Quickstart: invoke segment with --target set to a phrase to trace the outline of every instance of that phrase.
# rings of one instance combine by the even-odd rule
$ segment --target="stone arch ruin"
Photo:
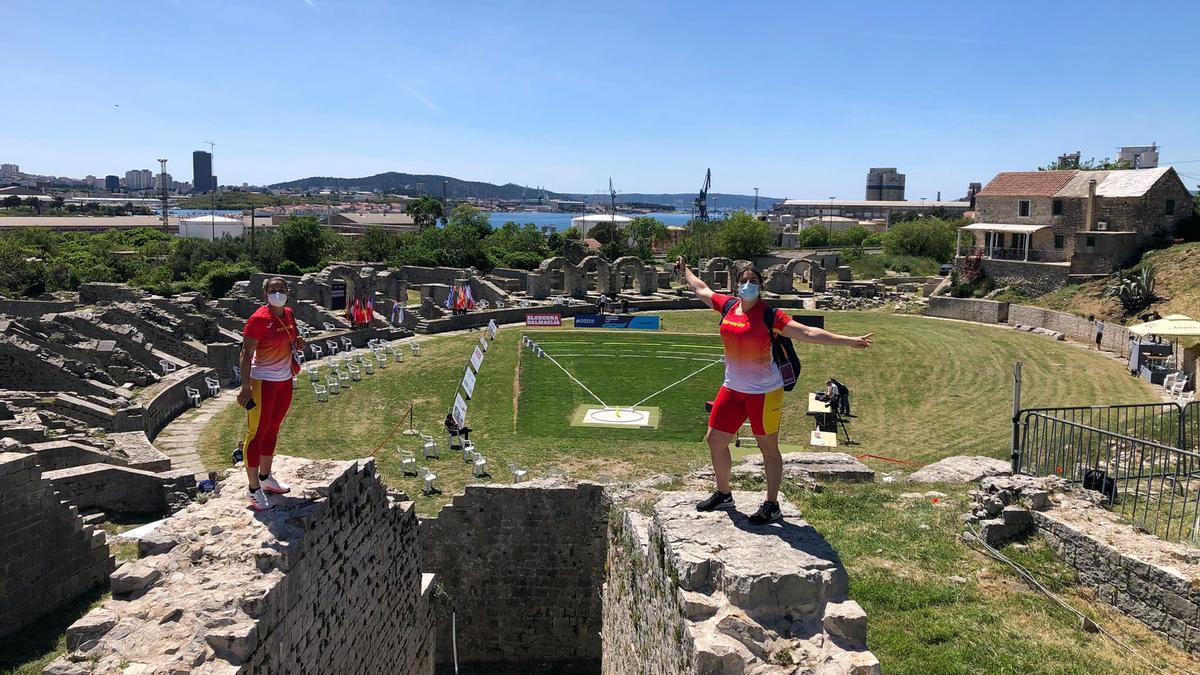
[[[813,292],[821,293],[826,291],[826,272],[819,262],[811,258],[796,258],[782,265],[772,266],[772,270],[779,270],[774,274],[770,275],[767,284],[773,292],[791,292],[794,282],[795,269],[802,265],[806,266],[802,274],[802,278],[810,282]],[[776,286],[783,290],[775,290]]]
[[[700,269],[700,278],[713,290],[732,292],[735,280],[736,268],[734,263],[731,259],[724,257],[716,257],[706,260]]]
[[[625,289],[626,270],[633,268],[630,286],[634,287],[639,294],[645,295],[653,293],[657,286],[656,270],[651,266],[647,266],[638,258],[634,256],[624,256],[615,260],[612,266],[613,288],[618,291]]]
[[[536,272],[532,272],[527,275],[527,291],[529,296],[534,299],[543,299],[558,293],[574,297],[582,297],[585,293],[585,285],[581,268],[570,262],[566,257],[556,256],[545,260],[540,264]]]
[[[373,284],[369,280],[373,278],[373,268],[357,268],[346,265],[330,265],[317,274],[319,302],[322,306],[334,312],[340,312],[356,297],[373,295]]]
[[[586,289],[593,284],[587,275],[594,273],[595,277],[594,284],[596,291],[603,294],[614,294],[614,276],[612,268],[609,263],[602,255],[592,255],[584,258],[578,265]]]

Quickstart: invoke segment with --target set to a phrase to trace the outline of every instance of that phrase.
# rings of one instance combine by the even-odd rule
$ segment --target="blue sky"
[[[907,174],[908,198],[960,197],[971,180],[985,182],[998,171],[1033,168],[1068,150],[1099,157],[1114,155],[1118,145],[1159,142],[1164,163],[1176,162],[1200,184],[1200,41],[1195,40],[1196,8],[1187,2],[792,2],[720,3],[335,2],[331,0],[111,2],[6,3],[6,101],[0,107],[0,161],[19,163],[24,171],[79,176],[158,167],[154,159],[168,156],[174,177],[191,180],[190,152],[216,142],[215,171],[222,183],[267,183],[314,175],[359,176],[390,170],[545,186],[556,191],[596,192],[612,177],[619,191],[686,192],[698,190],[705,168],[712,167],[714,191],[798,198],[861,198],[868,166],[895,166]]]

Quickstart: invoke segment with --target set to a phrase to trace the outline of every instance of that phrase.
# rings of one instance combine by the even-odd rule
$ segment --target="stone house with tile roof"
[[[1107,274],[1137,259],[1152,244],[1172,238],[1179,223],[1192,216],[1193,200],[1178,174],[1170,166],[1151,169],[1083,171],[1077,170],[1001,172],[976,195],[976,222],[959,229],[958,257],[980,255],[985,273],[1002,280],[1016,280],[1042,288],[1059,287],[1070,279]]]

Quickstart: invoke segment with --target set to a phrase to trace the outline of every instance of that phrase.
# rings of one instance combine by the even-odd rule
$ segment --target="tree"
[[[493,232],[488,213],[468,204],[458,204],[451,212],[447,218],[447,226],[456,225],[468,228],[475,231],[481,240]]]
[[[411,215],[419,229],[425,229],[436,226],[438,220],[444,218],[445,214],[442,203],[430,195],[423,195],[415,200],[407,203],[405,207],[405,213]]]
[[[620,230],[611,221],[601,221],[592,226],[588,232],[588,237],[594,239],[602,245],[607,244],[615,240]]]
[[[34,251],[28,250],[15,238],[6,236],[0,239],[0,293],[19,297],[26,296],[35,296],[45,292],[48,275],[45,262],[39,258],[31,255]]]
[[[52,204],[53,208],[57,210],[62,209],[65,203],[65,199],[61,196],[55,196],[52,200]]]
[[[771,244],[771,233],[766,223],[756,219],[744,210],[738,210],[729,217],[721,227],[718,237],[718,245],[722,255],[734,259],[751,259],[767,254]]]
[[[954,251],[958,226],[966,221],[950,221],[934,218],[925,218],[895,224],[883,235],[883,244],[884,252],[890,255],[904,255],[931,258],[940,261],[947,261],[951,259]]]
[[[655,218],[640,216],[633,219],[627,229],[628,234],[634,243],[634,253],[644,261],[651,261],[654,250],[670,240],[670,233],[665,224]]]
[[[1068,159],[1057,159],[1045,166],[1038,167],[1037,171],[1062,170],[1078,169],[1081,170],[1104,170],[1127,169],[1133,168],[1127,160],[1112,160],[1108,158],[1098,161],[1094,157],[1083,161],[1078,162]]]
[[[5,197],[2,203],[4,207],[9,208],[19,207],[21,205],[22,201],[20,197],[15,195],[10,195],[12,196]]]
[[[562,238],[579,240],[582,238],[580,230],[573,225],[562,232],[561,234]]]
[[[682,256],[691,264],[697,264],[700,260],[718,256],[718,232],[722,224],[716,221],[707,221],[693,220],[689,225],[690,233],[668,251],[668,258]]]
[[[326,228],[322,227],[315,217],[307,216],[298,217],[294,216],[283,221],[278,228],[278,233],[282,240],[283,254],[284,258],[293,261],[303,268],[313,266],[322,259],[327,239]]]

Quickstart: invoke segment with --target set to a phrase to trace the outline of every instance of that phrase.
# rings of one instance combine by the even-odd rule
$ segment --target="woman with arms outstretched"
[[[729,444],[747,418],[763,456],[767,487],[766,499],[749,520],[755,524],[763,524],[782,519],[778,503],[778,491],[782,477],[782,460],[779,450],[778,436],[784,390],[782,376],[772,357],[772,335],[777,334],[807,343],[863,348],[872,346],[872,334],[856,337],[843,336],[795,322],[786,313],[776,310],[771,313],[771,325],[767,325],[766,314],[759,298],[763,280],[761,273],[750,264],[737,273],[737,297],[714,292],[688,268],[683,258],[676,259],[675,268],[699,299],[723,316],[719,330],[725,353],[725,378],[713,404],[706,437],[716,478],[716,490],[711,497],[697,504],[697,511],[735,508],[730,483],[731,460]]]

